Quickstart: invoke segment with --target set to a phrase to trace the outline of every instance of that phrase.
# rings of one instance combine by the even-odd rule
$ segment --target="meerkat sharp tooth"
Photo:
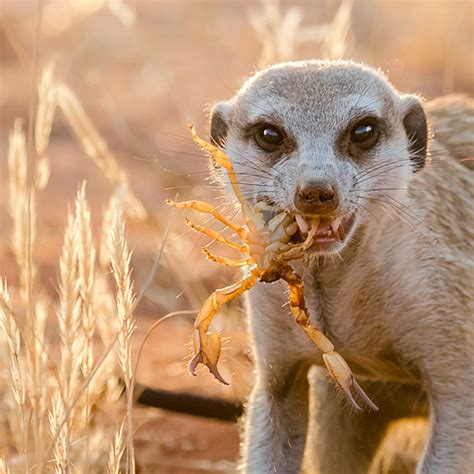
[[[309,226],[304,217],[298,214],[296,214],[295,217],[295,219],[301,232],[304,234],[308,232],[309,228]]]
[[[342,217],[337,217],[332,223],[331,227],[334,233],[337,233],[337,231],[342,221]]]

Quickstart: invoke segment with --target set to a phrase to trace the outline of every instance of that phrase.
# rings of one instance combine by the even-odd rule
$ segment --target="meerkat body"
[[[231,101],[218,104],[212,112],[211,134],[213,141],[224,149],[233,162],[245,197],[251,202],[266,200],[270,206],[299,216],[300,222],[312,215],[324,216],[320,234],[306,258],[293,264],[304,277],[307,304],[313,324],[322,330],[346,359],[363,387],[379,407],[379,412],[358,413],[345,404],[323,370],[309,368],[321,365],[321,355],[288,315],[287,296],[283,283],[259,284],[248,294],[247,307],[256,365],[256,381],[249,402],[243,446],[243,470],[249,473],[299,473],[305,449],[308,472],[343,474],[368,472],[390,422],[401,417],[429,414],[430,429],[417,473],[468,473],[472,467],[474,439],[473,412],[474,375],[473,371],[474,215],[474,173],[458,160],[474,154],[473,108],[463,99],[464,118],[440,111],[455,108],[460,99],[428,107],[435,138],[429,141],[424,109],[417,97],[398,93],[378,71],[350,62],[306,61],[275,66],[251,78]],[[460,133],[457,141],[448,133],[453,127]]]

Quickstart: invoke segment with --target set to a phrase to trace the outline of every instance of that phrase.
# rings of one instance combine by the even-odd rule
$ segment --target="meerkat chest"
[[[415,305],[411,304],[408,289],[402,279],[395,277],[388,271],[384,274],[361,265],[355,268],[349,267],[340,272],[338,278],[328,277],[326,273],[322,272],[314,278],[307,292],[307,304],[314,324],[321,328],[342,351],[356,352],[371,357],[390,352],[396,343],[393,339],[397,331],[396,325],[400,323],[401,318],[408,318],[415,309]]]

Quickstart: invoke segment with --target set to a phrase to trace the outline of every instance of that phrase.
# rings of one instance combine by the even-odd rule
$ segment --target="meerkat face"
[[[223,149],[233,162],[244,197],[252,203],[265,202],[272,213],[284,210],[294,216],[303,235],[307,229],[312,217],[319,216],[320,221],[312,251],[319,254],[340,252],[357,227],[376,219],[390,207],[397,206],[406,189],[410,176],[424,166],[427,141],[427,127],[422,105],[416,96],[399,94],[379,72],[362,65],[345,61],[308,61],[276,65],[252,77],[230,101],[217,104],[213,109],[211,121],[211,140]]]

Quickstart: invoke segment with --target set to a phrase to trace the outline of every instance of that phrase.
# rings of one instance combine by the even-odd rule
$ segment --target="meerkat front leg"
[[[256,382],[249,401],[242,455],[243,460],[242,471],[248,474],[291,474],[300,472],[307,432],[308,414],[308,383],[307,376],[309,353],[314,350],[313,345],[288,315],[286,285],[282,281],[269,284],[260,284],[247,295],[249,314],[256,369]]]
[[[417,470],[417,474],[466,474],[472,472],[474,461],[474,401],[473,397],[474,389],[474,384],[472,380],[472,367],[465,375],[459,375],[458,383],[462,387],[458,387],[453,383],[449,383],[447,379],[436,387],[430,398],[431,411],[430,416],[431,426],[429,440],[425,448],[424,454]]]
[[[372,382],[364,384],[365,388],[378,395],[377,403],[380,409],[376,412],[358,412],[338,397],[334,385],[322,368],[316,368],[310,372],[310,414],[307,457],[308,471],[313,474],[367,474],[372,463],[375,454],[386,433],[389,424],[396,419],[426,414],[423,393],[416,387],[384,382]],[[374,473],[380,471],[369,471]]]
[[[263,380],[258,380],[249,400],[249,410],[246,425],[245,447],[243,471],[248,474],[296,474],[300,472],[305,445],[308,421],[308,386],[307,373],[308,367],[303,364],[297,364],[292,367],[279,367],[278,374],[265,374],[270,377]]]

